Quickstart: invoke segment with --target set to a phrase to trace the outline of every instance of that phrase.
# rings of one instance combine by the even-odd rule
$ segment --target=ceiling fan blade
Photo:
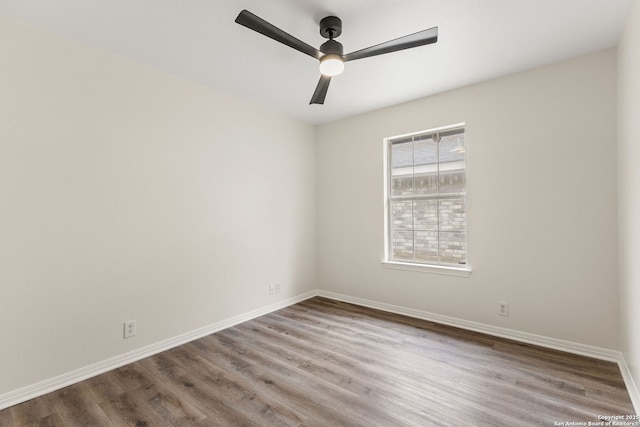
[[[326,96],[329,85],[331,80],[330,76],[321,75],[320,79],[317,85],[311,100],[309,104],[323,104]]]
[[[434,27],[429,29],[418,32],[389,41],[344,55],[344,61],[348,61],[375,56],[415,47],[431,44],[437,42],[438,34],[438,27]]]
[[[242,10],[237,17],[235,22],[246,27],[308,55],[314,58],[319,59],[323,56],[322,52],[280,29],[254,14],[246,10]]]

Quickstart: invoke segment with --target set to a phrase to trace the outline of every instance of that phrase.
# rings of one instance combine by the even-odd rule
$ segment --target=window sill
[[[468,267],[462,268],[441,266],[429,265],[391,261],[382,261],[382,265],[387,268],[394,269],[423,272],[447,275],[462,277],[469,277],[472,270]]]

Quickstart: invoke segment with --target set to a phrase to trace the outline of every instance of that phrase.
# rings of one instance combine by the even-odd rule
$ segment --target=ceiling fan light
[[[319,68],[321,73],[326,76],[334,76],[338,75],[342,73],[344,69],[344,63],[340,55],[331,53],[326,55],[321,58]]]

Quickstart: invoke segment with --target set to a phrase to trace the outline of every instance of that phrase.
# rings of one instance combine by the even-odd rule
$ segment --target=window
[[[466,187],[464,123],[444,128],[435,129],[414,134],[385,139],[386,162],[386,262],[442,267],[467,270],[466,215]]]

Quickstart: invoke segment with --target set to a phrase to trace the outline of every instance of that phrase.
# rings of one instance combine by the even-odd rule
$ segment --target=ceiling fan
[[[429,44],[437,42],[438,32],[438,27],[434,27],[343,55],[343,47],[341,43],[335,40],[342,32],[342,21],[336,16],[327,16],[320,21],[320,35],[328,40],[317,49],[287,33],[247,10],[242,10],[237,17],[235,22],[275,40],[314,58],[320,61],[320,67],[321,76],[309,104],[323,104],[332,77],[341,73],[344,68],[344,62],[365,58]]]

